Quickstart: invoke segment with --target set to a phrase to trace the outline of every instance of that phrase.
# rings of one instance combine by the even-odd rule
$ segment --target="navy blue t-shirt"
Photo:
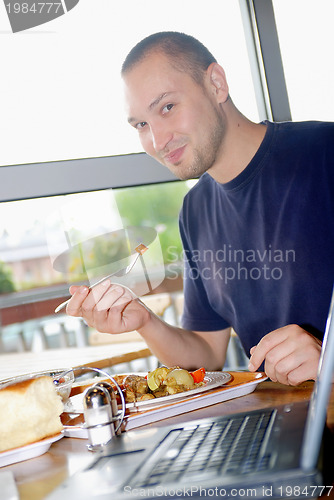
[[[294,323],[321,338],[324,332],[334,280],[334,123],[312,122],[295,123],[291,122],[273,124],[266,121],[267,130],[261,146],[249,164],[236,178],[225,184],[218,183],[206,172],[185,197],[180,217],[180,230],[184,248],[185,265],[184,274],[184,289],[185,303],[182,327],[196,331],[214,331],[232,326],[240,338],[246,352],[266,334],[280,327]]]

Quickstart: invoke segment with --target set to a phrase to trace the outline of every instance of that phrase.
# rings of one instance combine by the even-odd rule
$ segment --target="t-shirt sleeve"
[[[184,250],[184,277],[183,281],[184,293],[184,308],[181,321],[182,327],[189,330],[200,331],[215,331],[224,329],[230,326],[227,321],[214,311],[211,306],[195,259],[190,256],[193,254],[190,250],[184,226],[182,214],[180,216],[180,233]]]

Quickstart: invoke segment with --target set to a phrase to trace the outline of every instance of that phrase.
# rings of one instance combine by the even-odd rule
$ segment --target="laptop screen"
[[[317,378],[310,403],[306,424],[302,450],[301,463],[302,467],[306,469],[311,469],[316,465],[321,443],[322,436],[326,419],[327,407],[331,391],[334,371],[334,319],[333,315],[334,303],[334,288],[333,290],[332,297],[326,325],[321,354],[319,362]]]

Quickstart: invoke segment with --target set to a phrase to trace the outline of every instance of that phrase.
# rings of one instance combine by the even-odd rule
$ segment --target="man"
[[[102,332],[119,333],[137,329],[160,361],[168,365],[179,365],[189,369],[204,366],[209,370],[221,369],[224,363],[231,327],[237,332],[250,359],[249,370],[256,370],[263,366],[271,380],[294,385],[308,379],[316,379],[320,350],[334,277],[334,125],[324,123],[287,124],[253,123],[241,114],[232,101],[223,69],[200,42],[184,34],[169,32],[152,35],[140,42],[127,56],[122,69],[129,122],[138,132],[145,151],[167,167],[180,179],[201,178],[185,199],[180,218],[180,229],[186,255],[184,288],[185,304],[182,329],[164,323],[120,286],[112,286],[108,280],[89,292],[88,287],[71,287],[72,298],[67,307],[67,314],[84,317],[88,324]]]

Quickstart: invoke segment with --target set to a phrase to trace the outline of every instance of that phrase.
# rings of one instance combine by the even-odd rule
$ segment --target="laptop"
[[[334,479],[331,475],[334,448],[330,433],[325,425],[327,409],[332,385],[334,369],[334,289],[325,331],[317,378],[310,402],[298,402],[275,407],[218,417],[201,419],[165,427],[153,427],[127,432],[113,438],[107,450],[93,454],[90,464],[70,477],[46,498],[50,500],[113,500],[173,498],[225,497],[266,499],[271,498],[316,498],[331,491]],[[323,468],[326,464],[330,465],[328,472]],[[332,453],[327,460],[325,454]]]

